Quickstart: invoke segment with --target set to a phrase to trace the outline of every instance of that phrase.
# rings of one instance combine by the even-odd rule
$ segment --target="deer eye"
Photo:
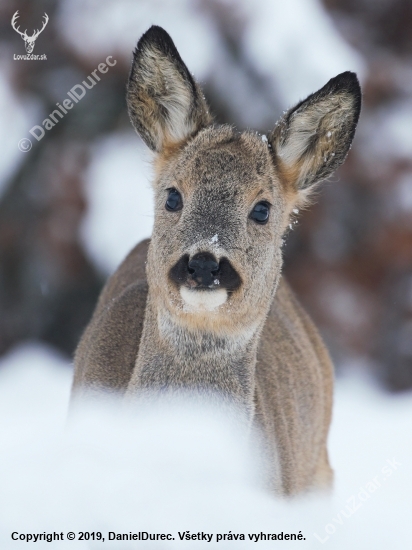
[[[261,225],[266,224],[269,218],[270,206],[266,201],[262,201],[262,202],[257,203],[250,214],[250,218],[256,222],[256,223],[263,224]]]
[[[168,197],[166,201],[165,206],[168,211],[177,211],[182,209],[183,205],[183,203],[181,195],[176,189],[172,188],[168,190]]]

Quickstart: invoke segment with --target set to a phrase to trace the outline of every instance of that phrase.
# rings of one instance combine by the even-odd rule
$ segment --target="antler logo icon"
[[[47,24],[49,19],[48,15],[45,12],[44,17],[43,25],[41,29],[34,31],[32,36],[27,36],[27,28],[24,33],[19,30],[19,27],[16,27],[16,22],[19,16],[17,11],[16,11],[11,21],[11,24],[14,30],[21,35],[25,43],[25,48],[27,53],[32,53],[34,48],[35,42],[39,35],[43,31]]]

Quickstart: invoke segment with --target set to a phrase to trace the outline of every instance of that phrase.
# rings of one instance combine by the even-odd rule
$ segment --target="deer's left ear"
[[[330,176],[345,160],[353,139],[361,108],[361,90],[355,73],[345,72],[332,79],[322,88],[287,112],[268,136],[268,140],[271,145],[275,164],[281,178],[288,191],[297,193],[303,202],[311,188],[322,180]]]
[[[147,145],[155,152],[162,153],[183,143],[212,121],[203,94],[181,58],[171,38],[165,30],[157,26],[153,26],[140,38],[135,51],[127,89],[127,101],[129,113],[132,123]]]

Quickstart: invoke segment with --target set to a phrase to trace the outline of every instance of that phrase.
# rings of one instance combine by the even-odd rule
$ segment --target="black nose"
[[[218,272],[219,265],[215,258],[212,254],[208,253],[198,253],[189,261],[188,266],[188,271],[191,275],[193,280],[194,280],[199,284],[203,286],[208,286],[212,285],[215,278]]]

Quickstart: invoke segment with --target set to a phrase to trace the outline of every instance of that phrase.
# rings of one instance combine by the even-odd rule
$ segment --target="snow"
[[[214,244],[218,243],[218,234],[216,234],[210,239],[209,244]]]
[[[170,34],[182,58],[198,81],[211,85],[214,94],[222,97],[229,113],[245,127],[264,128],[275,123],[275,116],[279,106],[288,107],[321,87],[331,78],[344,71],[353,70],[361,76],[365,73],[364,63],[360,55],[343,40],[318,0],[291,0],[285,3],[280,0],[218,0],[219,9],[228,13],[226,25],[233,23],[235,35],[238,31],[242,59],[236,61],[227,50],[227,37],[216,20],[216,10],[193,0],[140,0],[136,2],[132,0],[62,0],[57,17],[58,28],[69,48],[94,63],[102,61],[109,55],[128,64],[139,37],[153,24],[160,25]]]
[[[154,209],[152,189],[150,183],[152,171],[148,150],[135,133],[131,129],[130,132],[118,133],[102,139],[94,144],[90,163],[86,176],[86,191],[89,208],[82,225],[81,233],[86,252],[103,273],[108,274],[112,273],[130,250],[141,240],[151,235]]]
[[[342,72],[352,70],[362,77],[365,71],[364,63],[360,55],[346,43],[336,30],[331,20],[326,13],[319,0],[290,0],[286,2],[279,0],[262,0],[258,3],[247,0],[236,1],[226,0],[231,4],[241,6],[249,22],[244,39],[244,49],[251,62],[263,75],[272,80],[274,89],[279,90],[284,106],[290,106],[322,87],[331,78]]]
[[[336,472],[335,492],[328,498],[314,497],[287,502],[274,499],[264,491],[255,472],[260,461],[246,450],[241,434],[228,419],[205,405],[194,409],[193,404],[177,405],[174,409],[140,407],[136,414],[121,412],[118,402],[90,404],[79,409],[67,424],[66,417],[71,375],[69,364],[51,349],[37,343],[27,343],[11,351],[0,363],[0,547],[4,550],[26,548],[27,542],[11,541],[11,532],[25,533],[97,531],[172,533],[176,540],[156,543],[92,543],[76,541],[36,542],[36,548],[161,548],[191,548],[201,542],[179,542],[178,531],[218,533],[303,532],[305,541],[277,543],[277,547],[316,548],[323,547],[337,550],[367,546],[376,550],[408,547],[410,509],[412,449],[410,437],[412,425],[412,395],[390,396],[380,393],[369,380],[351,374],[337,383],[330,447],[331,462]],[[255,543],[236,541],[236,548],[253,548]],[[210,548],[233,544],[213,539]],[[273,542],[259,541],[259,547],[273,547]]]
[[[0,119],[2,122],[0,126],[0,148],[1,152],[0,161],[0,196],[4,193],[9,179],[25,159],[24,156],[26,153],[19,150],[18,145],[19,141],[29,136],[28,132],[35,122],[35,112],[34,103],[28,98],[24,98],[24,102],[17,96],[11,85],[11,67],[5,60],[7,52],[3,52],[3,59],[0,63]]]
[[[412,175],[406,174],[399,179],[395,188],[395,201],[397,204],[399,210],[410,214],[412,210]]]
[[[130,60],[138,39],[153,24],[164,27],[172,37],[179,52],[185,62],[200,80],[204,78],[214,62],[215,46],[215,31],[206,18],[199,17],[195,3],[190,0],[141,0],[118,0],[114,2],[110,0],[62,0],[58,16],[58,26],[69,47],[82,56],[87,56],[94,62],[104,61],[107,55]]]
[[[381,109],[374,112],[372,116],[364,118],[360,127],[359,141],[362,148],[362,152],[368,158],[375,159],[381,163],[390,159],[410,159],[412,156],[412,104],[409,99],[402,99],[385,106]]]
[[[319,289],[319,302],[322,308],[328,311],[329,318],[334,320],[338,325],[346,327],[355,333],[364,331],[374,317],[373,302],[372,298],[364,288],[347,284],[340,276],[330,275],[323,279]]]

